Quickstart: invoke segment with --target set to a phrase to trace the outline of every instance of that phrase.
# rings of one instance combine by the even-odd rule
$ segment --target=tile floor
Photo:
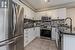
[[[49,40],[45,39],[38,38],[34,40],[29,44],[29,45],[25,47],[25,50],[57,50],[56,46],[54,41]]]

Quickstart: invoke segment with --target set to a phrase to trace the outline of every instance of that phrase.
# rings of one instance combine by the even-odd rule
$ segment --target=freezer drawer
[[[12,40],[8,40],[0,43],[0,50],[14,50],[15,48],[14,49],[15,43],[16,42]]]
[[[23,35],[19,35],[21,36],[18,36],[8,40],[0,41],[0,50],[24,50],[24,46]]]
[[[24,50],[24,37],[22,36],[16,39],[16,50]]]

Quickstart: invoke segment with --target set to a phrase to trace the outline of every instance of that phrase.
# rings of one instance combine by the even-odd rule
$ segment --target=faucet
[[[70,21],[70,31],[72,34],[72,19],[69,17],[68,16],[65,20],[65,22],[68,18]]]

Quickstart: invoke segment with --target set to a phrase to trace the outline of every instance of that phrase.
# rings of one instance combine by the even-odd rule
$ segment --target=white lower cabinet
[[[40,27],[36,27],[35,30],[35,35],[36,37],[40,37]]]
[[[56,28],[52,28],[52,40],[55,40],[56,42],[57,48],[58,46],[58,38],[59,40],[58,29]]]
[[[52,28],[52,40],[56,40],[56,28]]]
[[[75,50],[75,36],[74,35],[64,34],[62,39],[62,43],[61,43],[63,48],[61,49],[64,50]]]
[[[56,31],[56,44],[58,48],[58,42],[59,38],[58,29]]]
[[[28,44],[29,40],[28,39],[28,32],[29,30],[28,29],[24,29],[24,47]]]
[[[26,46],[33,40],[38,36],[40,36],[40,27],[34,27],[32,28],[24,29],[24,48]]]

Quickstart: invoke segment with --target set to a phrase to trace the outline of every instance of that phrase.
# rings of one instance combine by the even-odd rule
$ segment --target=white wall
[[[13,0],[13,1],[22,7],[24,7],[24,16],[25,14],[24,18],[33,19],[34,16],[35,18],[35,12],[33,11],[29,8],[19,1],[17,0]]]
[[[66,18],[66,8],[61,8],[61,9],[49,10],[47,11],[37,12],[37,18],[41,18],[43,16],[48,16],[52,18],[53,19],[57,19],[58,16],[60,19]]]
[[[75,8],[69,8],[71,9],[67,9],[67,17],[71,17],[72,19],[72,24],[73,32],[75,32],[75,27],[74,29],[75,25]]]

